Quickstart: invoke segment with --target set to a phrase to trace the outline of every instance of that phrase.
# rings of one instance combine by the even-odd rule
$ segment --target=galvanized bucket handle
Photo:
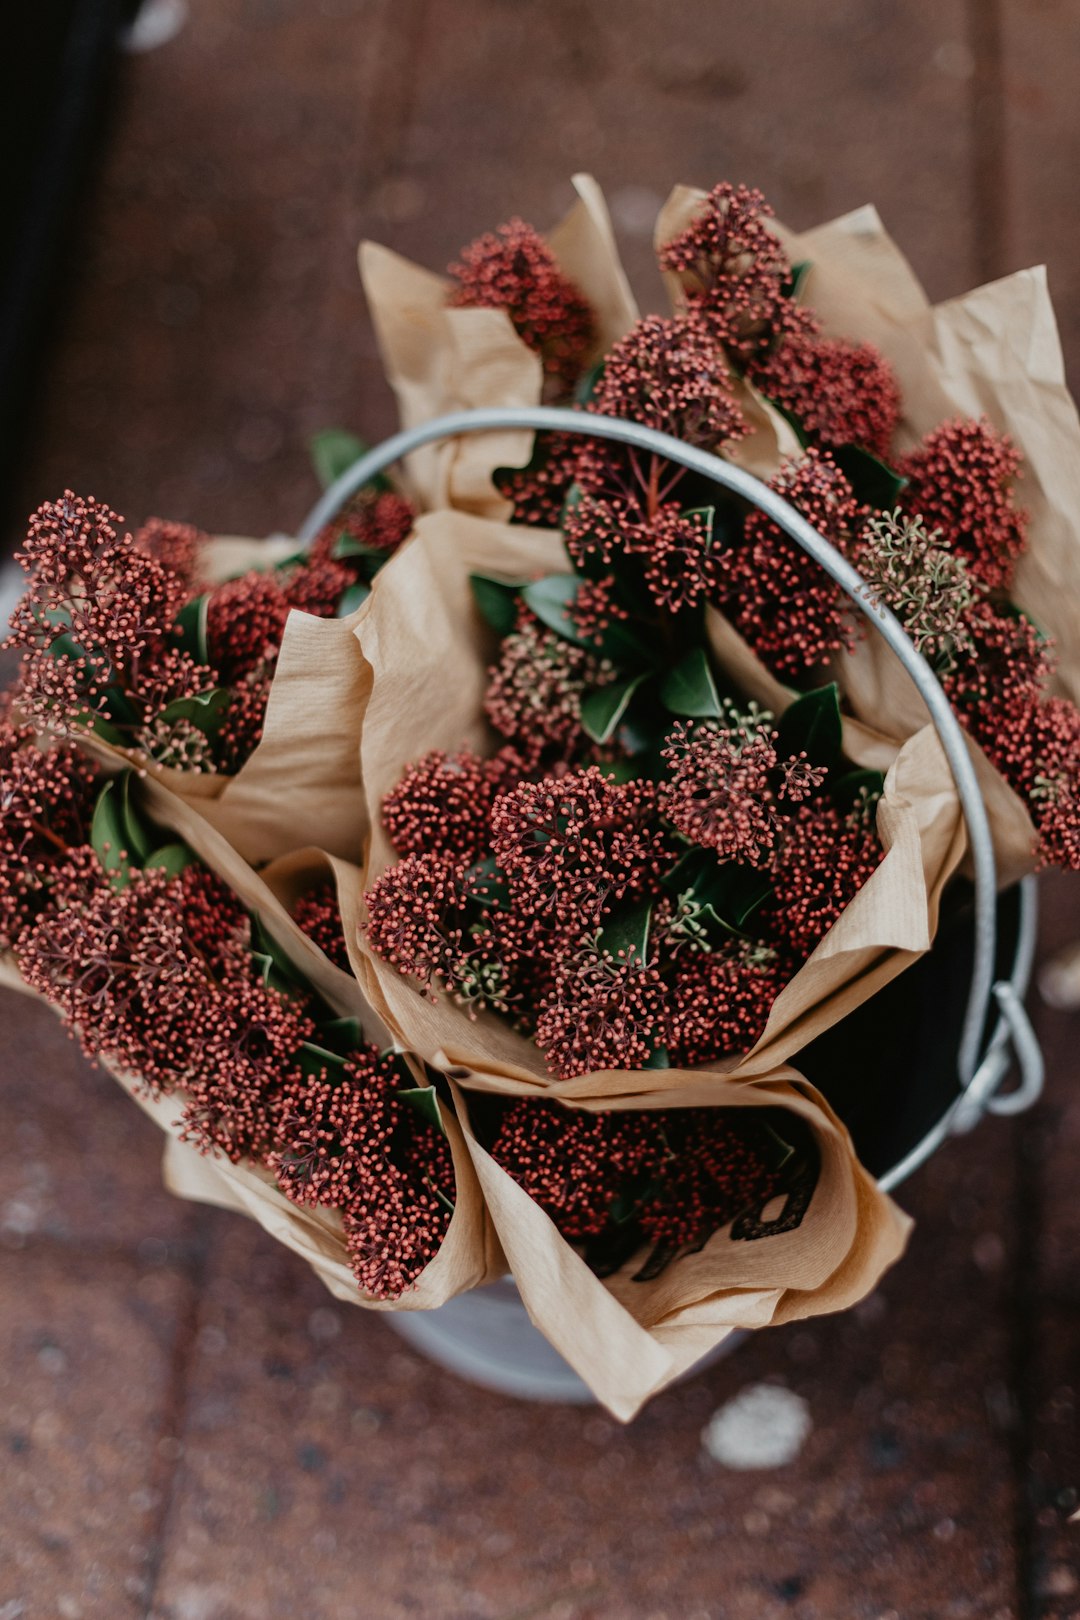
[[[298,539],[306,546],[361,487],[402,457],[434,441],[467,434],[515,429],[585,435],[612,440],[663,457],[728,489],[768,516],[835,580],[859,610],[874,624],[910,675],[929,711],[950,766],[968,828],[974,871],[975,948],[972,980],[957,1060],[961,1094],[932,1133],[880,1181],[888,1191],[922,1162],[950,1132],[969,1130],[987,1108],[1000,1113],[1017,1113],[1035,1101],[1042,1089],[1044,1068],[1041,1050],[1021,1001],[1033,952],[1035,901],[1033,879],[1025,880],[1017,961],[1011,979],[995,982],[996,930],[996,871],[990,826],[963,731],[937,678],[894,614],[874,599],[872,589],[851,564],[783,497],[751,474],[717,456],[636,423],[577,410],[540,406],[479,409],[451,413],[399,432],[358,459],[327,490],[300,528]],[[1010,1064],[1010,1048],[1019,1068],[1019,1086],[1007,1095],[996,1094]],[[984,1054],[984,1032],[994,1002],[1000,1015]]]

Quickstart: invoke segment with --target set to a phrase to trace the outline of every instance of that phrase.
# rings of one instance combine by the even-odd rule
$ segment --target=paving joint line
[[[212,1211],[200,1208],[196,1216],[196,1244],[187,1268],[188,1294],[185,1307],[179,1314],[174,1337],[161,1421],[155,1439],[149,1482],[156,1504],[147,1535],[148,1558],[144,1574],[141,1620],[154,1620],[155,1605],[166,1556],[190,1399],[190,1377],[195,1358],[205,1287],[210,1267]],[[167,1449],[162,1443],[171,1440],[175,1443]]]

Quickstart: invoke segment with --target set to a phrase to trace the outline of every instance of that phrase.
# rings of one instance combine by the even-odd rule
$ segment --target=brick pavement
[[[919,1223],[912,1251],[874,1300],[847,1316],[760,1336],[698,1379],[657,1399],[628,1430],[587,1409],[536,1408],[474,1390],[421,1361],[382,1320],[335,1304],[299,1262],[238,1218],[175,1203],[160,1189],[158,1134],[108,1079],[85,1067],[44,1008],[0,997],[4,1131],[0,1144],[0,1436],[0,1620],[269,1620],[297,1614],[348,1620],[1064,1620],[1080,1615],[1079,1452],[1076,1419],[1080,1322],[1076,1017],[1039,1014],[1052,1066],[1048,1099],[1032,1120],[993,1123],[939,1155],[902,1194]],[[73,238],[68,296],[43,384],[19,504],[26,509],[70,482],[138,517],[160,510],[223,530],[258,532],[295,523],[313,494],[302,445],[311,429],[338,421],[376,437],[393,419],[355,277],[353,247],[364,232],[438,266],[471,234],[517,210],[543,227],[566,205],[568,172],[590,167],[607,187],[631,272],[646,301],[655,285],[648,245],[653,211],[670,181],[733,177],[759,183],[797,227],[873,198],[936,297],[1046,256],[1073,365],[1080,365],[1080,233],[1075,210],[1077,0],[737,6],[546,0],[193,0],[190,26],[170,47],[124,65],[110,146],[82,234]],[[757,1380],[782,1381],[807,1399],[815,1427],[797,1463],[773,1474],[727,1475],[702,1454],[699,1431],[722,1399]],[[1076,885],[1048,884],[1047,949],[1080,933]]]

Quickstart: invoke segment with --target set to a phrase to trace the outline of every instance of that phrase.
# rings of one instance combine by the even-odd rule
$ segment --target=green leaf
[[[102,694],[107,717],[119,726],[133,728],[139,726],[140,714],[126,693],[116,685],[108,685]]]
[[[318,1044],[305,1041],[301,1043],[298,1055],[298,1065],[302,1073],[309,1078],[316,1078],[325,1073],[328,1079],[340,1079],[343,1073],[345,1062],[344,1056]]]
[[[426,1184],[437,1200],[452,1217],[454,1215],[456,1207],[455,1203],[446,1195],[442,1189],[428,1180]]]
[[[309,993],[311,989],[309,982],[270,933],[257,913],[252,913],[250,922],[253,956],[260,965],[264,983],[286,992],[299,989]]]
[[[283,988],[276,973],[273,959],[268,953],[252,950],[251,955],[252,961],[258,971],[264,987]]]
[[[706,532],[706,549],[711,548],[716,522],[716,505],[711,504],[694,507],[686,507],[681,514],[684,518],[701,520]]]
[[[309,448],[316,476],[324,489],[328,488],[349,468],[364,455],[369,447],[357,436],[343,429],[329,428],[316,433],[309,441]]]
[[[430,1126],[443,1135],[446,1135],[438,1098],[434,1085],[400,1090],[397,1094],[400,1099],[405,1102]]]
[[[830,780],[828,785],[830,794],[836,804],[842,807],[851,807],[864,791],[875,798],[883,792],[885,777],[882,772],[871,769],[856,769],[847,772],[835,780]]]
[[[221,687],[174,700],[161,711],[158,718],[168,723],[187,720],[206,735],[212,737],[218,733],[232,699],[231,690]]]
[[[122,779],[114,778],[106,782],[97,799],[91,822],[90,843],[112,886],[118,890],[124,889],[130,882],[135,868],[130,857],[124,824]]]
[[[363,1041],[363,1032],[359,1019],[351,1016],[344,1016],[319,1021],[319,1033],[324,1044],[328,1044],[333,1051],[348,1055],[359,1048]]]
[[[77,643],[69,633],[64,632],[52,639],[48,645],[47,651],[49,656],[57,660],[70,660],[84,663],[87,656],[84,649]]]
[[[375,571],[382,567],[389,554],[376,546],[366,546],[362,540],[358,540],[354,534],[350,534],[347,529],[342,529],[330,550],[330,554],[336,562],[347,562],[358,558],[364,562],[370,562],[376,565]]]
[[[602,744],[610,740],[621,722],[636,691],[649,676],[647,671],[587,693],[581,700],[581,722],[586,733],[596,742]]]
[[[573,574],[551,574],[539,580],[530,582],[521,592],[523,600],[542,622],[562,637],[578,645],[587,645],[569,615],[568,610],[575,600],[579,586],[579,578]]]
[[[309,553],[305,550],[295,552],[273,564],[272,572],[283,573],[308,564],[310,560]]]
[[[577,405],[586,406],[594,397],[605,367],[605,362],[602,358],[580,375],[574,389],[574,400]]]
[[[599,656],[606,659],[618,667],[631,670],[645,667],[650,670],[656,669],[664,659],[662,649],[657,645],[651,645],[646,641],[624,621],[614,619],[600,635],[585,644]]]
[[[842,723],[838,687],[835,682],[811,691],[796,699],[785,711],[778,723],[778,752],[782,758],[805,752],[811,764],[832,768],[842,750]]]
[[[773,887],[768,875],[753,868],[727,863],[721,870],[723,877],[716,885],[707,905],[723,928],[739,933],[745,932],[747,923],[772,895]]]
[[[652,1052],[644,1067],[650,1069],[665,1069],[671,1067],[670,1053],[665,1045],[658,1045]]]
[[[793,300],[797,299],[813,266],[812,260],[804,260],[794,263],[791,267],[790,276],[783,290],[785,296]]]
[[[146,859],[145,866],[147,870],[164,869],[171,878],[175,878],[188,867],[197,864],[197,858],[187,846],[181,843],[169,843],[156,850]]]
[[[207,633],[207,621],[209,592],[190,600],[177,615],[174,627],[181,649],[187,652],[198,664],[209,665]]]
[[[514,630],[517,620],[517,603],[520,593],[529,582],[525,580],[502,580],[473,572],[469,577],[476,607],[485,620],[500,637],[505,637]]]
[[[493,857],[489,856],[476,861],[467,869],[466,878],[473,880],[480,885],[480,892],[476,897],[476,904],[484,910],[494,906],[508,906],[510,902],[510,893],[507,879]]]
[[[129,741],[120,730],[103,717],[99,715],[89,716],[86,717],[92,731],[103,740],[117,747],[126,746]]]
[[[663,879],[663,887],[676,896],[688,895],[701,910],[703,920],[714,925],[718,933],[744,933],[747,922],[774,892],[768,875],[753,868],[733,862],[720,862],[712,851],[693,846]]]
[[[697,646],[691,650],[677,665],[666,674],[660,685],[660,699],[672,714],[690,717],[719,718],[723,713],[715,682],[705,649]]]
[[[599,936],[601,948],[617,958],[621,955],[628,957],[633,950],[639,960],[646,962],[653,904],[649,901],[640,901],[621,907],[607,919]]]
[[[347,617],[358,609],[367,599],[370,594],[370,586],[358,581],[346,589],[338,605],[336,616],[338,619]]]
[[[134,771],[125,771],[119,779],[121,821],[126,849],[137,865],[143,866],[158,843],[158,839],[140,815],[132,801],[132,792],[136,780]]]
[[[858,500],[868,506],[885,511],[892,511],[897,506],[900,494],[909,482],[876,456],[857,446],[844,446],[830,449],[832,456],[847,478]]]

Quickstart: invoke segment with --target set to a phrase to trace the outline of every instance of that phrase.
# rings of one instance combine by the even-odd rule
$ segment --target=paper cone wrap
[[[359,746],[370,844],[361,879],[366,889],[397,859],[381,821],[381,803],[410,764],[432,749],[490,748],[491,742],[481,708],[493,642],[474,608],[468,576],[474,570],[517,578],[565,565],[559,536],[446,511],[421,517],[414,541],[382,572],[358,637],[372,674]],[[878,811],[878,828],[885,854],[878,868],[778,997],[760,1043],[737,1067],[755,1073],[774,1067],[866,999],[931,945],[942,889],[965,853],[965,832],[952,777],[935,732],[926,726],[895,752]],[[440,1067],[467,1066],[542,1085],[551,1083],[541,1051],[494,1013],[473,1020],[445,994],[433,1000],[369,950],[362,931],[362,916],[349,912],[361,926],[355,945],[354,965],[363,993],[401,1045]]]
[[[859,1164],[847,1132],[823,1098],[792,1069],[778,1068],[752,1082],[696,1071],[666,1071],[659,1082],[645,1072],[596,1074],[547,1088],[475,1071],[461,1073],[452,1084],[459,1118],[496,1233],[530,1317],[612,1414],[624,1421],[736,1329],[758,1328],[843,1309],[866,1296],[903,1251],[911,1223]],[[592,1110],[695,1107],[774,1108],[791,1112],[808,1125],[820,1157],[819,1177],[802,1222],[793,1230],[751,1240],[733,1240],[731,1226],[715,1233],[698,1253],[680,1256],[649,1283],[631,1280],[643,1256],[601,1281],[557,1230],[553,1222],[478,1141],[470,1120],[470,1096],[478,1092],[547,1097]]]
[[[1016,570],[1013,598],[1055,640],[1059,662],[1057,685],[1075,704],[1080,700],[1080,420],[1066,384],[1062,353],[1044,267],[1022,271],[932,307],[906,258],[886,232],[874,207],[866,206],[800,235],[777,226],[792,261],[811,264],[800,298],[817,314],[826,335],[873,343],[890,362],[902,392],[903,411],[895,442],[896,453],[907,453],[930,431],[956,416],[987,416],[997,429],[1008,433],[1025,458],[1017,498],[1029,513],[1029,545]],[[854,715],[896,742],[926,725],[927,712],[908,674],[881,638],[871,633],[835,661],[838,680]],[[1011,883],[1035,868],[1037,836],[1025,806],[974,742],[968,742],[990,817],[1001,884]],[[673,190],[658,218],[656,240],[658,248],[689,226],[706,193],[680,185]],[[678,301],[679,277],[665,276],[673,301]],[[780,458],[763,476],[779,471]]]
[[[246,1213],[283,1244],[307,1260],[333,1294],[343,1301],[382,1310],[419,1310],[437,1307],[455,1294],[506,1272],[463,1137],[451,1110],[443,1108],[442,1115],[454,1163],[456,1187],[454,1212],[440,1250],[412,1287],[396,1300],[376,1300],[360,1292],[348,1260],[339,1211],[296,1205],[286,1198],[269,1169],[250,1163],[234,1165],[219,1153],[204,1153],[181,1137],[182,1091],[154,1098],[141,1090],[135,1077],[102,1064],[167,1134],[163,1165],[165,1184],[178,1196]],[[277,945],[337,1016],[358,1018],[365,1040],[384,1047],[394,1044],[392,1036],[367,1001],[352,974],[334,965],[294,921],[290,911],[299,897],[322,878],[340,879],[351,869],[319,850],[298,851],[256,873],[196,808],[150,778],[136,785],[136,805],[154,824],[181,838],[259,920]],[[27,992],[13,955],[0,959],[0,984]],[[406,1054],[418,1085],[429,1083],[421,1067]],[[343,888],[358,895],[358,885],[341,883]]]
[[[360,271],[387,376],[397,398],[402,427],[414,426],[450,411],[496,405],[524,407],[541,403],[543,378],[540,358],[523,343],[504,310],[448,307],[453,283],[372,242],[363,242],[359,252]],[[619,259],[603,193],[591,176],[579,174],[572,180],[579,200],[547,239],[561,268],[587,299],[597,320],[597,340],[591,360],[600,357],[633,323],[638,313]],[[498,466],[522,467],[531,459],[533,433],[515,430],[471,436],[417,450],[406,461],[406,480],[409,491],[423,511],[452,507],[494,518],[509,517],[512,504],[498,493],[491,477]]]

